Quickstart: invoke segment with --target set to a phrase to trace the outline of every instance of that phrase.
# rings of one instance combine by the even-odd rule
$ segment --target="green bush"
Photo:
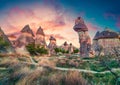
[[[78,53],[79,51],[79,49],[75,49],[74,52],[74,53]]]
[[[40,55],[44,54],[48,54],[48,50],[43,47],[38,46],[36,47],[35,48],[35,44],[28,44],[26,47],[30,54],[32,55],[36,55],[40,54]]]
[[[3,37],[0,37],[0,52],[4,52],[2,51],[6,52],[8,50],[5,50],[9,47],[9,43],[4,40]]]
[[[56,53],[59,53],[60,52],[64,54],[65,53],[69,53],[68,49],[67,51],[61,48],[56,48],[54,49]]]
[[[0,46],[5,47],[9,46],[9,43],[4,40],[3,37],[0,37]]]

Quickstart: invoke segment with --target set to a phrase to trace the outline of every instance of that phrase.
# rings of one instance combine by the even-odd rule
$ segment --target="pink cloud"
[[[66,10],[65,12],[60,10],[59,6],[55,7],[57,8],[46,6],[47,7],[43,6],[36,6],[38,7],[25,8],[24,9],[19,7],[15,7],[10,10],[7,15],[5,21],[4,19],[4,23],[3,28],[7,29],[5,30],[7,34],[11,33],[9,34],[19,35],[20,30],[27,24],[29,24],[34,33],[36,32],[36,31],[39,27],[40,26],[42,27],[46,35],[46,39],[49,40],[49,37],[52,35],[56,38],[57,42],[58,40],[60,44],[63,42],[68,40],[68,42],[75,42],[72,44],[78,45],[78,39],[77,32],[76,34],[72,28],[74,25],[74,19],[76,18],[71,12],[70,14],[66,13]],[[89,30],[95,30],[99,28],[95,25],[91,23],[87,23],[87,26]],[[80,15],[83,15],[84,17],[85,13],[83,12],[82,11]],[[7,30],[10,30],[8,33]],[[74,37],[74,41],[73,39]],[[6,22],[8,23],[5,23]]]
[[[94,31],[99,29],[99,27],[89,22],[90,23],[86,23],[89,30],[93,30]]]
[[[31,9],[22,9],[23,8],[15,7],[15,8],[10,9],[9,13],[8,13],[8,17],[14,18],[14,17],[16,18],[17,17],[18,18],[23,16],[24,18],[40,18],[35,16],[34,12]],[[16,17],[15,16],[16,16]],[[18,16],[18,17],[17,16]]]
[[[32,9],[24,9],[17,7],[12,8],[8,13],[8,17],[7,15],[6,20],[7,21],[13,24],[13,23],[17,25],[22,26],[28,24],[29,24],[34,28],[36,29],[37,27],[41,26],[45,29],[43,30],[53,30],[51,31],[56,30],[58,30],[63,28],[66,24],[64,18],[64,13],[56,11],[56,9],[48,8],[38,7],[41,9],[34,9],[36,10]],[[49,12],[50,14],[48,17]],[[10,26],[7,27],[10,28]],[[39,17],[38,15],[39,13]],[[44,11],[45,10],[47,11]]]

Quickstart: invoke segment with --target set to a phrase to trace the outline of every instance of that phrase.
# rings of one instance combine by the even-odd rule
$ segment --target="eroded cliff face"
[[[117,49],[119,52],[120,48],[120,40],[119,36],[120,34],[111,30],[107,29],[101,32],[97,32],[95,36],[94,35],[93,43],[93,47],[95,51],[95,54],[98,55],[101,49],[102,55],[104,55],[115,54],[114,49]]]

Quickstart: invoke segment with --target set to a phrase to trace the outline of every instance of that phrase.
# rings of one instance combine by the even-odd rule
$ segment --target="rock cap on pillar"
[[[53,40],[56,41],[56,39],[52,36],[51,35],[49,40]]]
[[[87,31],[88,31],[88,29],[84,22],[84,20],[80,17],[79,17],[75,20],[75,24],[73,28],[76,32]]]

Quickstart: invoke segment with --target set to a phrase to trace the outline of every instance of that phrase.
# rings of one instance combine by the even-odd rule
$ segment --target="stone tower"
[[[53,50],[57,47],[56,42],[56,40],[52,35],[49,40],[50,40],[50,42],[48,46],[50,53],[50,55],[54,55],[55,54],[55,50]]]
[[[36,37],[35,42],[36,45],[41,46],[46,48],[47,44],[46,46],[45,35],[42,28],[40,27],[39,27],[36,33]]]
[[[88,29],[84,22],[84,20],[80,17],[79,17],[75,20],[75,24],[73,28],[78,34],[79,38],[80,48],[80,57],[89,57],[89,54],[91,50],[91,41],[90,37],[88,33]]]

